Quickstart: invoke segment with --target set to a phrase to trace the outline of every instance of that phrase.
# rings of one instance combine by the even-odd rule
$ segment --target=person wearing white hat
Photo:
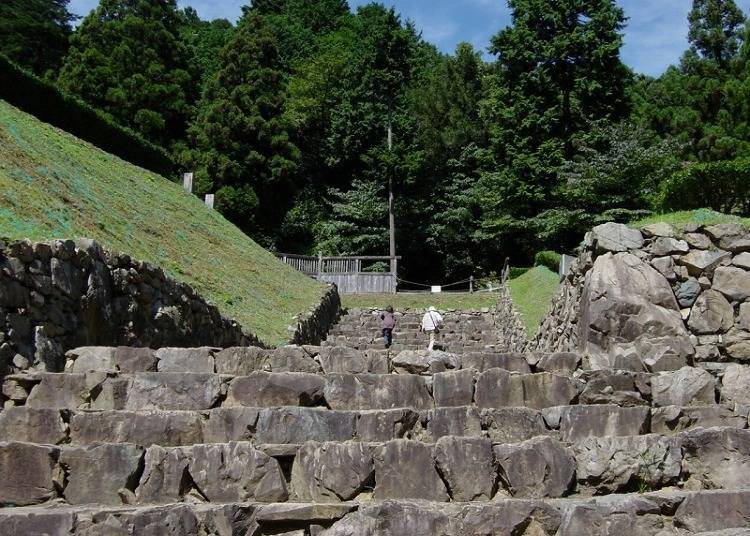
[[[439,332],[440,326],[443,322],[443,318],[432,305],[425,314],[422,320],[421,329],[429,334],[429,341],[428,350],[431,351],[434,349],[435,339],[435,335]]]

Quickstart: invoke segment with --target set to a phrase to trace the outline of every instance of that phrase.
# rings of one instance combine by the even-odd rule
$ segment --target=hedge
[[[693,164],[674,174],[663,183],[659,202],[661,210],[667,212],[704,208],[708,208],[728,214],[739,213],[747,216],[750,211],[750,157],[742,159]]]
[[[561,259],[561,255],[553,251],[541,251],[536,254],[534,260],[534,266],[544,266],[556,273],[559,271]]]
[[[52,84],[23,69],[4,56],[0,54],[0,98],[43,121],[63,130],[129,162],[167,177],[174,177],[177,168],[167,151],[149,142],[133,131],[116,123],[103,112],[95,109],[76,97],[65,93]]]
[[[508,279],[511,280],[515,279],[523,275],[532,269],[531,267],[510,267],[509,272]]]

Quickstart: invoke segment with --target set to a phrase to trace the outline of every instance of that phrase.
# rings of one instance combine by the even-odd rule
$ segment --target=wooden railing
[[[378,256],[338,256],[334,257],[319,255],[317,257],[291,254],[277,254],[278,258],[284,263],[309,276],[325,282],[335,283],[341,293],[395,293],[397,285],[397,267],[400,257]],[[363,267],[377,262],[387,262],[389,266],[389,272],[377,272],[363,270]]]

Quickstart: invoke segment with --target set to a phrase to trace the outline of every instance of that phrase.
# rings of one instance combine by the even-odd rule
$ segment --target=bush
[[[746,216],[750,211],[750,157],[742,159],[693,164],[682,170],[675,173],[663,183],[659,202],[661,210],[667,212],[703,208],[708,208],[725,213],[740,213]]]
[[[556,273],[560,270],[559,269],[561,259],[561,255],[553,251],[542,251],[537,253],[536,254],[534,260],[534,266],[544,266]]]
[[[531,267],[510,267],[509,272],[508,279],[511,280],[515,279],[521,276],[532,269]]]
[[[65,93],[52,84],[19,67],[4,56],[0,54],[0,98],[42,121],[61,129],[129,162],[168,177],[174,175],[176,171],[175,163],[164,149],[149,142],[133,131],[117,124],[103,112],[95,109],[76,97]]]

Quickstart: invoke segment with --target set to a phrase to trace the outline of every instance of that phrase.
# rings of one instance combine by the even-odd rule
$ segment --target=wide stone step
[[[196,500],[202,502],[336,502],[354,500],[410,499],[443,502],[478,502],[507,497],[534,499],[597,495],[669,488],[738,490],[750,488],[750,431],[733,428],[702,428],[669,437],[654,435],[590,438],[567,445],[551,437],[538,437],[519,443],[495,443],[490,438],[446,436],[433,443],[399,439],[382,443],[352,442],[307,442],[300,446],[257,445],[250,442],[213,443],[179,447],[150,446],[146,448],[131,444],[100,444],[85,446],[56,446],[17,442],[0,443],[0,505],[35,505],[59,498],[70,504],[156,504]]]
[[[465,536],[474,534],[557,536],[603,536],[615,534],[630,534],[640,536],[679,536],[697,534],[708,536],[743,536],[747,534],[747,520],[750,516],[750,490],[683,492],[682,491],[616,495],[586,499],[532,500],[501,499],[488,503],[442,503],[399,500],[337,503],[333,504],[286,503],[259,504],[251,502],[218,504],[174,504],[159,506],[31,506],[0,509],[0,525],[7,535],[85,536],[100,535],[230,536],[251,534],[255,536],[392,536],[415,535]]]
[[[62,445],[87,445],[95,443],[133,443],[139,445],[183,446],[202,443],[222,443],[234,441],[250,441],[260,444],[300,444],[306,441],[349,441],[380,442],[402,438],[431,442],[447,436],[487,437],[496,442],[509,443],[518,442],[547,434],[569,443],[593,437],[633,436],[652,433],[671,435],[699,427],[725,427],[748,428],[747,414],[738,414],[735,407],[717,405],[709,406],[652,408],[605,405],[579,405],[549,408],[541,411],[524,408],[481,409],[474,407],[450,407],[419,411],[407,409],[348,411],[298,407],[256,408],[222,408],[200,411],[63,410],[20,406],[9,408],[0,413],[0,436],[3,440]]]
[[[482,408],[523,407],[538,409],[575,404],[612,404],[624,406],[683,406],[716,404],[720,400],[747,408],[747,393],[734,383],[735,377],[725,373],[722,385],[708,372],[698,368],[686,367],[678,371],[655,374],[614,371],[566,372],[514,373],[496,367],[480,372],[474,368],[437,373],[427,376],[413,374],[291,373],[255,372],[247,376],[169,372],[135,373],[42,373],[7,376],[3,385],[4,406],[71,409],[182,410],[204,410],[219,407],[263,407],[286,406],[323,407],[341,410],[411,408],[416,410],[471,405]],[[747,366],[733,365],[744,370]],[[417,365],[406,363],[405,368]]]

